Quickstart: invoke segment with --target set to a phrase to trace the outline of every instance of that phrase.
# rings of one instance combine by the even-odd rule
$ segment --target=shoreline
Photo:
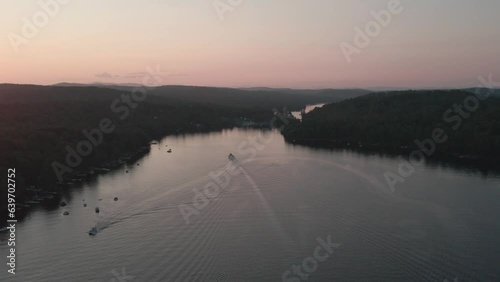
[[[369,145],[358,142],[350,142],[331,139],[291,139],[285,138],[285,142],[291,145],[302,146],[319,149],[342,150],[347,150],[367,155],[375,155],[394,158],[399,157],[408,158],[411,152],[415,150],[420,150],[419,148],[410,146],[389,146],[382,144],[373,144]],[[425,155],[425,165],[440,165],[449,166],[458,169],[470,169],[479,171],[483,173],[489,173],[500,174],[500,164],[498,158],[481,156],[468,154],[453,153],[449,154],[436,152],[429,156]]]

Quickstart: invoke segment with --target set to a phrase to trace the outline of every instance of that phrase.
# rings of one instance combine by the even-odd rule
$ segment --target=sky
[[[0,16],[0,83],[52,84],[62,82],[89,83],[141,83],[148,69],[155,69],[161,76],[163,84],[235,87],[343,88],[393,87],[410,88],[458,88],[478,85],[478,76],[500,77],[500,1],[494,0],[400,0],[397,10],[393,0],[107,0],[2,0]],[[381,15],[377,23],[374,13]]]

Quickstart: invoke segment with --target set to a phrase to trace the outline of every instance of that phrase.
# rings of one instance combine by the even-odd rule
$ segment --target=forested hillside
[[[437,128],[443,129],[448,137],[447,141],[439,145],[436,150],[437,154],[447,154],[490,157],[500,157],[500,99],[495,95],[490,95],[487,99],[481,100],[469,91],[407,91],[369,94],[365,96],[328,105],[310,112],[303,117],[303,121],[289,126],[284,133],[285,138],[290,141],[301,142],[329,142],[333,144],[378,148],[417,148],[415,138],[421,141],[432,137],[433,130]],[[483,89],[481,97],[486,97],[487,90]],[[479,101],[476,109],[474,101]]]

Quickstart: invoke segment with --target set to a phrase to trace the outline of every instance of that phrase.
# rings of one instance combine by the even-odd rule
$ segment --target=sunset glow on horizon
[[[0,83],[54,84],[62,82],[85,83],[141,83],[147,67],[160,68],[164,84],[196,85],[230,87],[352,88],[383,87],[430,88],[455,88],[476,86],[478,76],[500,75],[500,30],[500,1],[488,0],[478,2],[465,0],[421,1],[400,0],[401,13],[391,15],[390,21],[371,37],[369,42],[348,60],[340,47],[343,42],[355,46],[356,26],[364,31],[367,24],[375,20],[373,14],[386,9],[392,0],[355,1],[341,0],[302,1],[298,0],[255,1],[245,0],[231,6],[227,0],[152,0],[144,1],[122,0],[97,1],[67,0],[58,2],[54,0],[25,1],[3,0],[4,15],[0,18],[0,32],[3,36],[0,46]],[[45,19],[33,16],[45,11],[40,3],[55,3],[59,6],[47,6],[53,13],[43,25],[31,31],[32,39],[22,34],[33,21]]]

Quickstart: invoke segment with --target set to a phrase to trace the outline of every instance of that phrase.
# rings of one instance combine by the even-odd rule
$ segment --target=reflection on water
[[[235,129],[214,133],[167,137],[152,147],[151,153],[138,162],[98,178],[95,182],[70,191],[65,197],[70,215],[62,216],[63,210],[38,210],[17,227],[18,255],[17,275],[8,281],[120,281],[125,277],[134,277],[133,281],[280,281],[287,270],[299,265],[303,275],[288,273],[284,277],[293,281],[341,281],[452,281],[456,277],[461,281],[500,281],[500,271],[497,266],[500,256],[500,222],[493,216],[499,214],[500,181],[496,178],[469,171],[437,165],[422,166],[392,193],[387,185],[383,173],[399,164],[399,158],[341,150],[314,149],[287,144],[277,132]],[[305,259],[314,255],[319,239],[328,237],[339,245],[329,258],[314,265],[303,267]],[[228,172],[228,153],[232,153],[237,157],[236,172]],[[188,225],[179,206],[191,208]],[[0,252],[6,255],[8,247],[4,235],[0,244]],[[95,237],[87,235],[93,225],[102,229]],[[220,188],[207,195],[205,188],[214,183]],[[0,277],[6,277],[5,265]],[[93,212],[98,205],[100,213]]]
[[[301,118],[302,120],[302,114],[304,113],[308,113],[316,108],[319,108],[325,105],[323,102],[322,104],[308,105],[302,110],[300,111],[296,111],[292,112],[292,115],[296,118],[300,120]]]

